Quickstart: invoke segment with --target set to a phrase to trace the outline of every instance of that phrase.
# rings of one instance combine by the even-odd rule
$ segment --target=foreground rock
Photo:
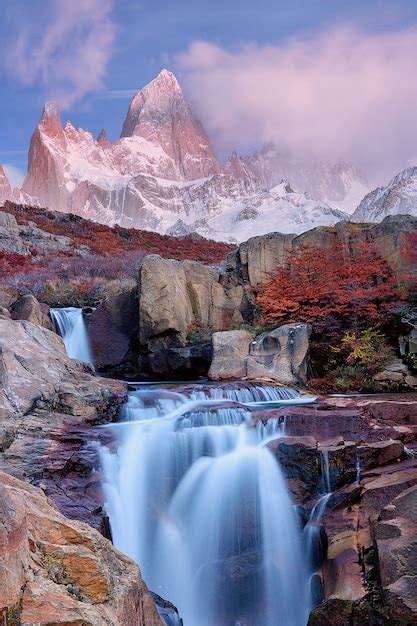
[[[94,449],[86,445],[91,438],[88,427],[115,419],[120,405],[127,393],[125,383],[93,376],[90,367],[72,360],[67,356],[62,339],[54,333],[30,322],[0,318],[0,469],[41,486],[65,514],[85,520],[104,531],[103,524],[105,517],[101,508],[100,477],[92,472],[95,454]]]
[[[410,626],[417,623],[417,573],[415,556],[417,545],[417,459],[413,453],[417,445],[417,394],[393,394],[392,395],[348,397],[323,397],[313,406],[294,406],[253,414],[254,421],[274,418],[285,422],[285,436],[267,444],[280,463],[295,501],[300,506],[302,523],[306,524],[315,505],[327,486],[331,491],[322,517],[311,522],[319,551],[315,556],[316,573],[313,584],[319,589],[317,606],[311,613],[308,626],[362,626],[366,624],[372,626]]]
[[[47,498],[41,490],[0,472],[0,612],[5,624],[38,625],[65,624],[92,626],[104,625],[117,626],[132,624],[140,626],[162,626],[162,622],[136,564],[112,547],[111,543],[88,525],[66,519]]]
[[[256,338],[250,333],[246,331],[230,331],[213,333],[213,358],[209,373],[209,377],[214,380],[235,379],[264,380],[293,385],[304,385],[307,380],[307,375],[309,348],[309,340],[311,333],[311,326],[307,324],[288,324],[262,334]]]

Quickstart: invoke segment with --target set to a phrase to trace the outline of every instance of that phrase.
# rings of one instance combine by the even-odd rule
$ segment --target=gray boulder
[[[213,380],[242,378],[252,380],[268,380],[284,384],[297,385],[305,385],[307,378],[309,347],[309,342],[312,330],[310,324],[286,324],[270,332],[264,333],[255,339],[253,334],[246,331],[238,331],[218,332],[213,334],[213,358],[209,373],[209,377]]]

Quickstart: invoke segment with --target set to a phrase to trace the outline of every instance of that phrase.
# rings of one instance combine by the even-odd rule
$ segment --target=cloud
[[[22,184],[26,174],[23,170],[13,165],[9,164],[2,164],[6,175],[12,188],[18,187],[20,188]]]
[[[400,32],[364,33],[350,27],[340,27],[306,38],[292,39],[281,45],[264,47],[249,45],[232,52],[205,41],[196,41],[176,59],[194,103],[210,135],[214,137],[217,147],[224,152],[236,148],[243,151],[271,140],[307,158],[348,159],[361,164],[380,179],[410,164],[416,155],[417,127],[415,120],[417,105],[417,82],[415,78],[415,61],[417,57],[417,30],[411,28]]]
[[[116,33],[116,27],[112,20],[113,0],[49,0],[41,8],[49,8],[44,20],[43,14],[34,16],[22,6],[19,18],[13,22],[16,30],[12,35],[6,47],[6,65],[10,74],[24,85],[43,85],[47,97],[52,97],[65,109],[91,91],[101,89],[107,65],[111,56]]]

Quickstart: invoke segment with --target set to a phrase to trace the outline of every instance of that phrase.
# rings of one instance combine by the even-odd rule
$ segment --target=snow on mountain
[[[183,236],[195,232],[211,239],[219,239],[221,234],[222,240],[230,242],[243,242],[256,234],[261,235],[274,231],[285,233],[300,233],[306,231],[306,223],[311,228],[321,225],[325,226],[332,225],[348,217],[346,213],[336,210],[324,203],[315,201],[305,193],[295,192],[287,181],[283,181],[268,191],[250,193],[225,206],[216,214],[190,223],[179,219],[172,227],[167,229],[167,234],[175,236]]]
[[[354,212],[353,217],[356,221],[362,221],[379,222],[389,215],[407,214],[417,216],[417,167],[409,167],[398,174],[389,182],[387,186],[380,187],[367,194]]]
[[[57,108],[49,102],[31,139],[28,174],[22,187],[22,200],[65,212],[70,212],[109,225],[117,224],[162,232],[189,229],[218,240],[242,240],[250,236],[276,230],[287,232],[301,232],[319,224],[331,225],[347,216],[339,210],[331,207],[324,199],[330,196],[336,204],[346,202],[358,186],[365,185],[365,176],[351,165],[340,163],[332,166],[321,163],[307,165],[268,146],[252,157],[240,158],[234,153],[221,168],[202,126],[185,99],[180,86],[173,73],[163,70],[156,78],[133,97],[119,139],[111,142],[103,130],[96,141],[89,131],[74,128],[70,121],[63,128]],[[289,189],[282,179],[287,179],[298,192]]]
[[[7,177],[4,171],[2,164],[0,162],[0,204],[11,197],[12,193],[12,191],[11,186]]]
[[[317,161],[308,161],[304,159],[297,158],[287,151],[280,150],[273,144],[269,144],[254,155],[242,159],[245,170],[250,172],[263,183],[265,187],[269,189],[278,184],[284,179],[289,180],[296,189],[301,189],[317,200],[320,200],[344,211],[353,212],[359,202],[370,189],[365,173],[348,162],[340,161],[333,164]]]

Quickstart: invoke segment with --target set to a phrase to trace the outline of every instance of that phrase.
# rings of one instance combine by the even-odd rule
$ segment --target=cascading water
[[[322,492],[316,504],[312,509],[307,523],[303,531],[305,538],[306,548],[312,576],[316,573],[320,566],[327,550],[327,543],[324,539],[321,521],[326,509],[329,500],[332,494],[331,487],[330,468],[328,450],[320,450],[321,464],[321,474]]]
[[[50,313],[53,320],[59,333],[63,339],[68,356],[74,359],[80,360],[86,363],[92,363],[93,359],[90,349],[88,337],[83,315],[83,311],[81,308],[69,307],[64,308],[54,308],[50,309]]]
[[[259,397],[259,388],[234,389],[232,396],[219,386],[208,394],[196,388],[186,395],[164,389],[140,389],[130,394],[124,415],[125,421],[106,427],[115,430],[119,445],[116,454],[106,447],[101,448],[106,504],[115,545],[138,562],[149,587],[175,604],[184,620],[184,626],[305,626],[309,611],[308,566],[305,559],[299,522],[279,466],[265,444],[269,437],[282,435],[282,426],[278,419],[252,427],[249,408],[236,404],[244,398],[249,404]],[[286,395],[286,389],[274,393]]]

